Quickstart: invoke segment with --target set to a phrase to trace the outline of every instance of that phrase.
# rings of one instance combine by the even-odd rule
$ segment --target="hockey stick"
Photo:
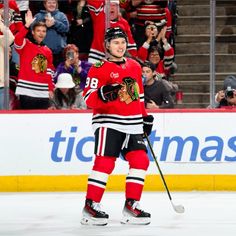
[[[185,209],[183,205],[176,205],[172,202],[172,198],[167,185],[163,174],[161,170],[156,157],[152,147],[149,139],[146,133],[144,135],[148,143],[148,145],[151,151],[152,155],[157,167],[161,177],[162,181],[164,185],[170,201],[174,210],[176,211],[174,212],[180,213],[184,213]]]

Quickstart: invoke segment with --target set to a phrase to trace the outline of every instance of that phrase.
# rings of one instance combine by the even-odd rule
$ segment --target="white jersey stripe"
[[[90,179],[94,179],[98,181],[104,182],[106,183],[108,178],[108,174],[107,174],[103,172],[93,170],[90,175],[89,177]]]
[[[101,156],[100,153],[100,149],[102,141],[103,141],[101,137],[102,135],[101,131],[102,127],[99,131],[98,136],[99,137],[98,140],[98,145],[96,154],[97,156]]]
[[[104,156],[105,146],[106,137],[107,133],[107,128],[101,127],[99,130],[99,141],[98,145],[97,152],[96,154],[100,156]]]
[[[23,48],[25,46],[26,42],[26,40],[24,38],[22,45],[18,45],[15,43],[14,42],[14,47],[19,50]]]
[[[99,187],[105,189],[107,182],[108,178],[108,174],[102,172],[96,171],[93,170],[90,175],[88,179],[88,184]]]
[[[102,184],[91,181],[88,180],[88,184],[90,185],[97,186],[97,187],[105,189],[106,186],[105,186]]]
[[[126,178],[126,183],[135,183],[139,184],[144,185],[144,181],[146,173],[146,171],[141,169],[137,169],[131,168],[129,171],[129,172]]]
[[[142,185],[144,185],[144,181],[137,180],[133,179],[126,179],[126,183],[134,183]]]
[[[139,115],[135,116],[127,116],[113,115],[101,114],[97,114],[93,117],[92,121],[92,125],[94,132],[95,132],[97,128],[103,127],[110,128],[117,130],[124,133],[135,134],[142,134],[143,132],[143,120],[142,116]]]
[[[136,177],[144,179],[146,174],[146,171],[141,169],[139,169],[131,168],[129,171],[128,176],[131,177]]]
[[[103,144],[101,148],[102,148],[101,151],[102,149],[101,155],[104,156],[106,144],[107,130],[107,128],[103,128],[102,131],[103,129],[103,139],[102,144]]]

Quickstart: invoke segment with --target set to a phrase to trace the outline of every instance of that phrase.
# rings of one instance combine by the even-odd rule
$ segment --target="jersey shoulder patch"
[[[95,62],[93,65],[94,67],[99,68],[103,66],[104,62],[105,61],[97,61],[99,62]]]

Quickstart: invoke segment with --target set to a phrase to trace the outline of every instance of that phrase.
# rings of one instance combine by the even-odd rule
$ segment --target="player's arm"
[[[91,108],[98,108],[103,106],[107,103],[116,100],[118,96],[118,92],[121,87],[121,85],[117,84],[111,84],[107,83],[107,81],[103,79],[101,75],[99,75],[100,69],[98,69],[93,66],[90,70],[87,78],[85,88],[83,94],[83,96],[87,106]]]
[[[144,89],[142,81],[142,70],[140,64],[137,62],[133,62],[135,63],[134,67],[135,66],[133,70],[136,71],[136,80],[138,84],[139,88],[139,99],[142,112],[142,116],[144,117],[148,115],[147,114],[145,107],[144,90]]]
[[[20,31],[16,34],[14,42],[14,46],[17,51],[20,52],[20,49],[21,51],[24,47],[26,43],[26,36],[28,32],[28,29],[24,27],[22,27]]]
[[[136,70],[138,74],[137,78],[139,78],[138,82],[140,90],[139,97],[140,95],[140,105],[142,110],[143,122],[143,129],[144,133],[145,133],[149,136],[151,134],[153,123],[154,117],[152,115],[148,115],[145,108],[144,97],[144,89],[141,76],[142,75],[141,66],[138,67],[140,68]]]

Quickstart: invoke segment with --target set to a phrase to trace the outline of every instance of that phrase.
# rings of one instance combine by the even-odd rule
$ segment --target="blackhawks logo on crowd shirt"
[[[34,72],[37,73],[44,73],[46,71],[47,67],[47,59],[44,55],[40,54],[37,54],[33,59],[31,63],[32,67],[32,70],[36,71]]]

